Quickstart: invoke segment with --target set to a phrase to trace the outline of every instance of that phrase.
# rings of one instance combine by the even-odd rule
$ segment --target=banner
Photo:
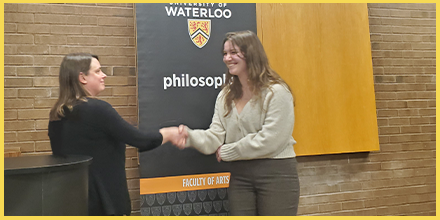
[[[226,67],[222,60],[223,40],[226,33],[232,31],[250,30],[256,32],[256,4],[204,3],[161,3],[159,4],[136,4],[137,56],[139,114],[139,129],[147,131],[160,129],[159,128],[184,124],[194,129],[208,129],[213,115],[215,100],[225,80]],[[228,163],[218,163],[214,155],[204,155],[193,149],[180,150],[170,144],[167,144],[151,151],[139,154],[140,166],[140,195],[142,215],[229,215],[229,210],[227,190],[230,178]]]

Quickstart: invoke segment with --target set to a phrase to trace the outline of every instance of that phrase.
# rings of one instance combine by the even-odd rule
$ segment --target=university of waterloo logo
[[[211,20],[193,19],[188,19],[188,32],[191,39],[194,44],[199,48],[200,48],[204,47],[207,43],[210,37],[211,27]]]

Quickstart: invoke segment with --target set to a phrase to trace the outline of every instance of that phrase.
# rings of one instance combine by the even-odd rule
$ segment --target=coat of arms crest
[[[193,19],[188,19],[188,32],[191,39],[194,44],[199,48],[200,48],[204,47],[207,43],[210,37],[211,27],[211,20]]]

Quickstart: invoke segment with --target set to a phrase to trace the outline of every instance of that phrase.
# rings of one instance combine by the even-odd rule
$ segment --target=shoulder
[[[281,84],[274,84],[270,86],[266,89],[266,97],[268,96],[272,97],[270,96],[282,97],[286,98],[288,97],[292,98],[292,95],[290,91],[285,85]]]
[[[95,115],[100,115],[108,113],[112,111],[113,111],[113,107],[107,102],[99,99],[93,98],[87,98],[86,101],[82,101],[74,107],[74,111],[82,112],[81,114],[87,113]]]
[[[223,102],[225,99],[228,92],[228,88],[226,87],[224,87],[219,93],[217,97],[217,102]]]
[[[275,84],[270,86],[270,87],[266,89],[266,95],[264,98],[264,105],[268,105],[268,111],[282,112],[288,114],[284,116],[290,115],[293,111],[294,103],[293,96],[289,89],[285,85],[279,84]]]
[[[226,95],[229,89],[228,87],[223,87],[225,88],[222,88],[218,95],[218,97],[222,97],[222,96]]]
[[[99,99],[93,98],[87,98],[87,102],[85,102],[89,107],[98,108],[112,108],[112,106],[107,102]]]
[[[278,84],[274,84],[270,86],[271,89],[276,92],[290,93],[289,89],[284,85],[282,84],[276,83]]]

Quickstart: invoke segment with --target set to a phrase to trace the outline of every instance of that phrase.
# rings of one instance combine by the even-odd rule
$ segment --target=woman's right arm
[[[93,114],[96,119],[91,120],[98,120],[99,126],[108,134],[113,138],[119,141],[127,144],[137,148],[141,151],[151,150],[161,145],[164,140],[162,135],[159,131],[151,132],[145,132],[140,130],[129,123],[119,115],[115,109],[108,103],[104,101],[99,101],[95,109]]]

